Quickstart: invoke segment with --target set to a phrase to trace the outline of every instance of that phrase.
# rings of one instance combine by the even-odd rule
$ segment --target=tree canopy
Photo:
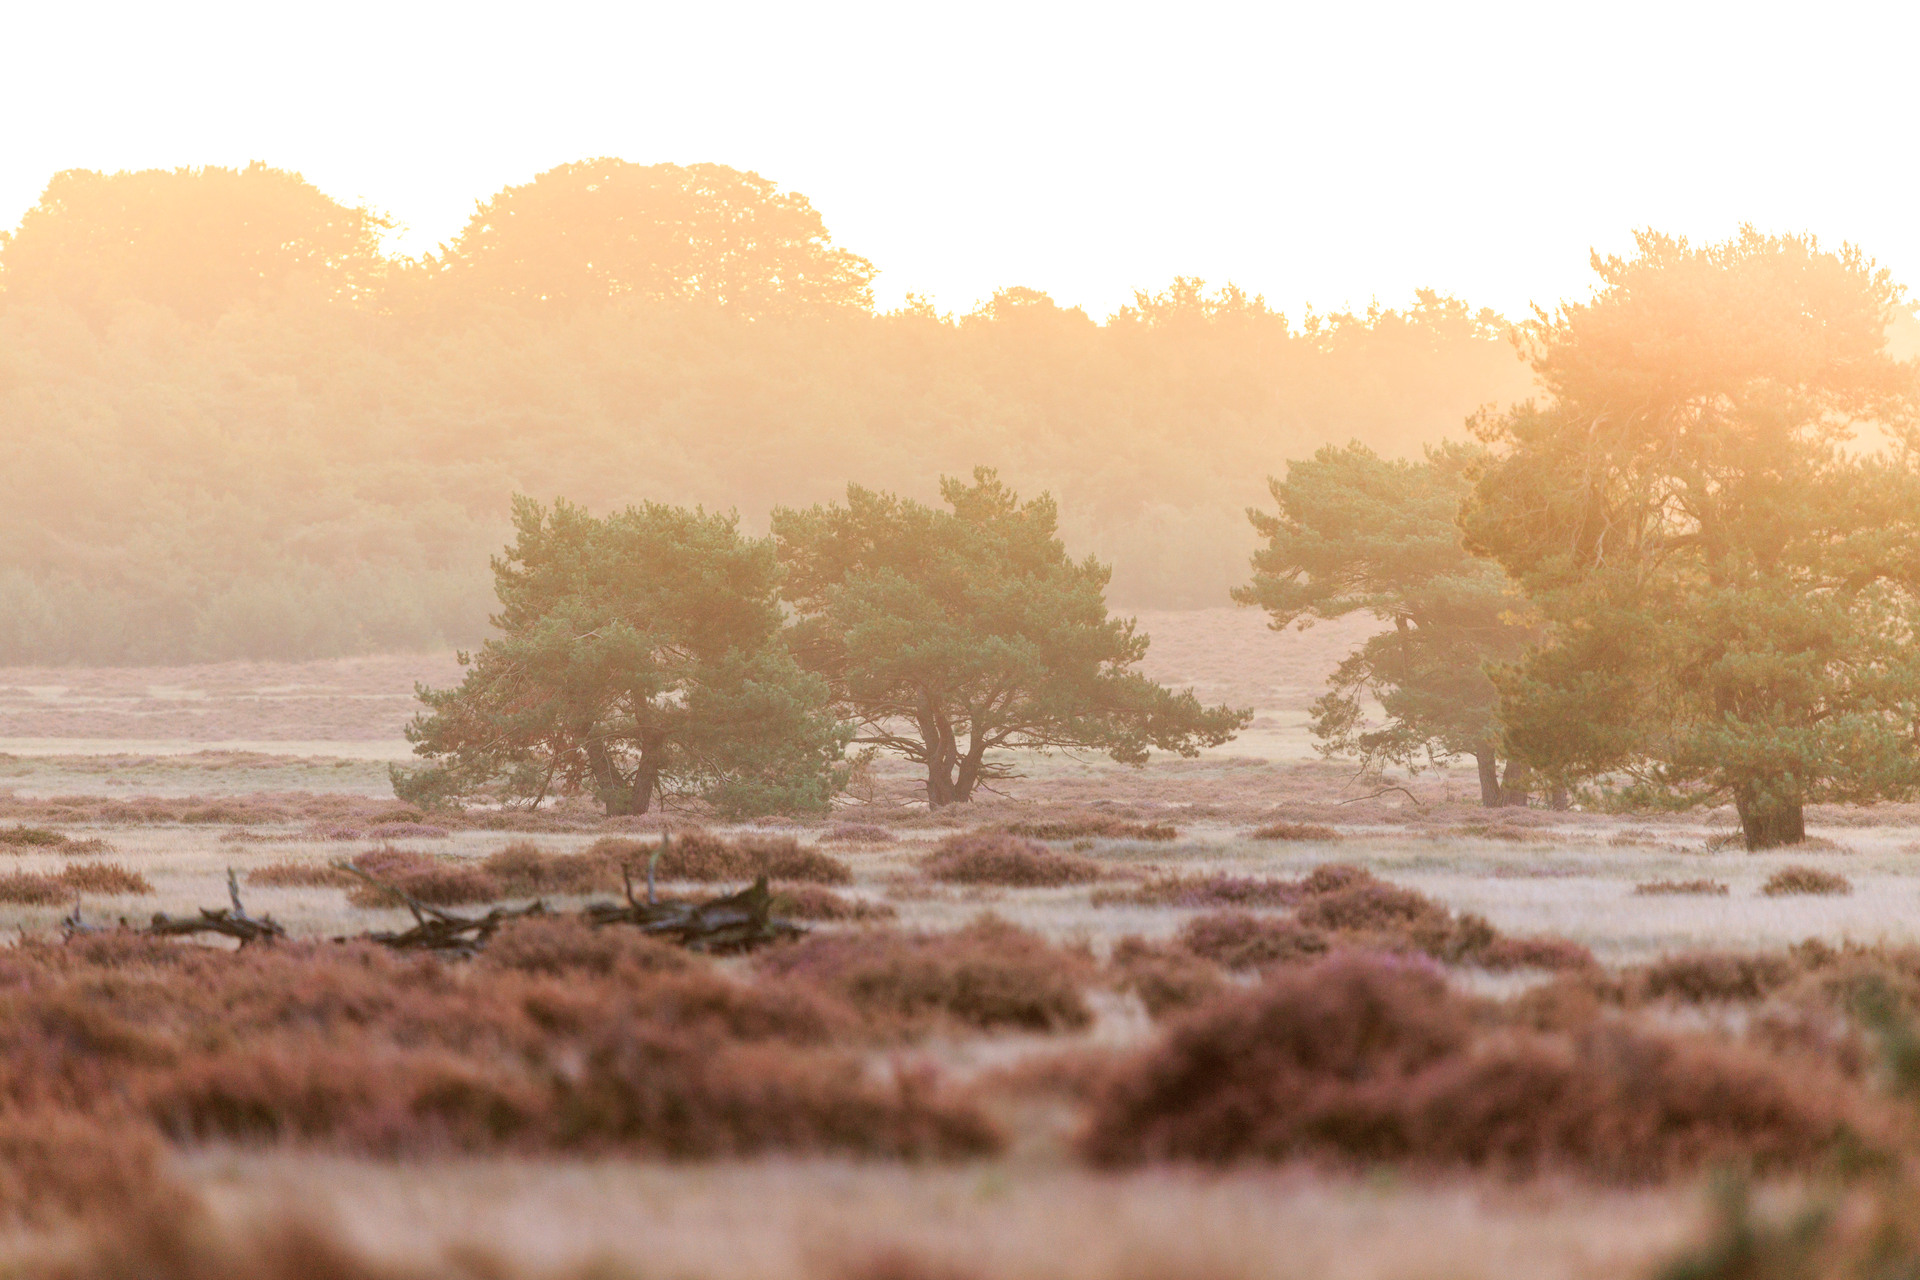
[[[509,186],[480,206],[458,238],[441,254],[439,282],[463,298],[563,310],[620,299],[699,301],[754,316],[870,308],[873,267],[866,260],[833,245],[823,221],[806,198],[757,175],[716,164],[639,164],[601,157],[555,167],[523,185]]]
[[[799,670],[784,647],[777,591],[779,572],[770,542],[742,537],[733,518],[650,503],[598,519],[563,501],[550,510],[520,498],[515,504],[516,543],[493,564],[501,611],[493,620],[500,633],[472,657],[467,677],[455,690],[419,690],[427,707],[407,732],[428,767],[395,771],[396,793],[426,803],[482,797],[536,804],[551,794],[590,793],[612,814],[643,814],[661,797],[697,795],[730,814],[823,810],[846,776],[844,731],[828,710],[826,683]]]
[[[1394,763],[1411,769],[1463,754],[1477,760],[1484,804],[1525,803],[1529,791],[1524,769],[1509,765],[1505,783],[1499,778],[1500,730],[1487,664],[1516,659],[1533,634],[1514,614],[1521,605],[1500,567],[1465,551],[1455,517],[1482,452],[1468,445],[1439,445],[1419,461],[1384,459],[1362,444],[1322,448],[1311,459],[1289,462],[1286,478],[1269,480],[1278,513],[1252,509],[1247,514],[1267,545],[1254,552],[1254,579],[1233,592],[1237,602],[1266,609],[1275,630],[1364,611],[1392,625],[1346,657],[1330,678],[1331,690],[1313,705],[1313,730],[1328,755],[1356,756],[1367,770]],[[1386,715],[1383,724],[1369,722],[1364,702],[1375,698]]]
[[[1149,645],[1131,621],[1109,617],[1104,595],[1109,570],[1094,559],[1071,560],[1057,535],[1057,512],[1048,495],[1024,503],[988,469],[979,468],[970,483],[946,477],[940,487],[949,511],[850,485],[845,504],[775,511],[773,530],[788,576],[784,590],[800,616],[794,645],[804,664],[831,681],[837,703],[858,726],[855,741],[904,755],[927,769],[927,801],[934,807],[969,800],[982,783],[1011,775],[1012,765],[990,754],[1001,748],[1102,750],[1119,762],[1142,763],[1152,747],[1188,755],[1228,740],[1252,718],[1247,712],[1201,706],[1190,692],[1174,693],[1135,672]]]
[[[327,298],[351,298],[375,287],[382,268],[378,236],[388,222],[366,209],[343,206],[294,174],[255,162],[242,169],[215,167],[104,173],[73,169],[56,175],[15,232],[0,237],[0,287],[11,301],[60,303],[99,325],[127,301],[148,304],[204,324],[242,305],[272,304],[293,288]]]
[[[1594,259],[1603,286],[1590,301],[1541,315],[1528,329],[1529,355],[1548,399],[1484,418],[1479,429],[1496,453],[1463,512],[1469,546],[1498,560],[1526,591],[1549,625],[1541,648],[1496,675],[1509,749],[1536,767],[1568,781],[1616,772],[1636,780],[1640,797],[1674,804],[1731,799],[1754,849],[1801,839],[1806,803],[1903,795],[1916,785],[1920,664],[1915,638],[1916,502],[1914,369],[1886,349],[1900,290],[1856,250],[1823,251],[1813,239],[1746,232],[1726,243],[1702,246],[1645,232],[1633,257]],[[1879,452],[1859,448],[1867,433],[1892,444]]]

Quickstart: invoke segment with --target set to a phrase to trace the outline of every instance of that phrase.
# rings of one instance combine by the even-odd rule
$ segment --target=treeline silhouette
[[[1245,576],[1255,537],[1243,510],[1265,498],[1264,478],[1323,442],[1356,439],[1393,456],[1454,433],[1477,406],[1524,396],[1529,382],[1497,315],[1427,292],[1404,308],[1290,319],[1238,290],[1180,278],[1100,321],[1027,288],[1006,288],[970,314],[943,317],[919,299],[891,313],[873,308],[871,263],[835,245],[807,199],[725,166],[591,161],[558,167],[483,203],[459,237],[423,259],[383,255],[381,215],[336,203],[296,175],[268,168],[58,174],[0,251],[0,662],[138,662],[329,655],[474,642],[491,606],[488,558],[508,536],[511,494],[567,497],[597,511],[647,499],[737,510],[758,531],[771,507],[834,499],[849,480],[926,497],[942,476],[989,464],[1024,491],[1055,493],[1068,546],[1113,563],[1112,601],[1125,608],[1218,605]]]

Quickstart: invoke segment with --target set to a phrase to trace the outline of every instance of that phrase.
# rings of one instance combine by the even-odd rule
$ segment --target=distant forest
[[[645,499],[738,510],[745,529],[764,532],[770,508],[837,498],[849,480],[920,497],[983,463],[1024,494],[1054,493],[1068,547],[1113,564],[1112,602],[1123,608],[1217,606],[1247,577],[1256,536],[1244,508],[1268,502],[1265,479],[1324,443],[1357,440],[1395,457],[1452,435],[1478,406],[1526,397],[1531,383],[1498,315],[1426,292],[1405,308],[1289,318],[1235,289],[1179,278],[1099,322],[1032,289],[1006,288],[969,315],[939,315],[922,303],[876,312],[868,262],[835,245],[811,204],[749,172],[598,160],[560,167],[483,202],[458,238],[420,260],[382,256],[380,215],[335,203],[296,175],[269,168],[59,174],[0,249],[0,663],[116,663],[323,656],[475,643],[492,602],[488,560],[508,537],[511,495],[563,496],[600,512]]]

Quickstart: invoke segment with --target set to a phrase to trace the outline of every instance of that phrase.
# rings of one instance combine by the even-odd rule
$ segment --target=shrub
[[[1091,897],[1094,906],[1125,905],[1166,906],[1188,908],[1231,907],[1251,908],[1291,906],[1301,900],[1302,890],[1297,882],[1254,877],[1240,877],[1216,874],[1209,876],[1182,877],[1178,875],[1160,876],[1131,888],[1099,890]]]
[[[891,904],[838,894],[829,889],[815,885],[782,886],[774,895],[772,914],[792,919],[834,922],[887,920],[897,916],[897,911]]]
[[[623,863],[631,866],[637,880],[650,859],[659,854],[654,873],[661,880],[702,882],[749,881],[763,874],[772,879],[841,885],[853,883],[851,867],[829,854],[800,845],[794,837],[745,836],[732,842],[697,828],[674,833],[664,852],[659,844],[609,836],[593,843],[588,852],[608,859],[616,870]]]
[[[64,868],[56,878],[72,892],[103,895],[145,895],[154,893],[153,885],[142,875],[118,864],[100,863],[79,863]]]
[[[941,1015],[978,1027],[1012,1026],[1036,1030],[1078,1029],[1092,1022],[1081,988],[1091,977],[1091,960],[1083,954],[1055,948],[1036,935],[988,917],[954,933],[926,934],[873,930],[817,936],[765,953],[758,963],[763,972],[815,983],[881,1020],[918,1020]]]
[[[51,829],[16,825],[10,828],[0,828],[0,846],[16,851],[43,850],[52,849],[68,843],[68,836]]]
[[[1801,968],[1790,956],[1778,954],[1750,954],[1708,951],[1691,951],[1663,957],[1637,971],[1639,989],[1649,998],[1673,998],[1692,1003],[1712,1001],[1754,1001],[1794,980]]]
[[[1552,1035],[1485,1026],[1435,972],[1416,963],[1351,954],[1272,974],[1258,989],[1222,997],[1169,1027],[1156,1044],[1114,1072],[1093,1111],[1082,1149],[1098,1165],[1124,1165],[1159,1159],[1228,1163],[1310,1156],[1492,1167],[1518,1172],[1565,1166],[1605,1178],[1632,1180],[1665,1176],[1725,1158],[1768,1168],[1807,1169],[1848,1132],[1847,1093],[1832,1079],[1800,1079],[1768,1060],[1698,1041],[1661,1038],[1600,1024],[1581,1034]]]
[[[71,901],[74,891],[57,876],[23,872],[0,875],[0,902],[17,905],[38,906],[59,904]]]
[[[164,1149],[151,1129],[134,1121],[115,1122],[51,1108],[39,1108],[0,1115],[0,1216],[10,1223],[45,1228],[80,1221],[97,1225],[129,1215],[183,1212],[190,1202],[186,1194],[164,1177]]]
[[[1689,895],[1724,896],[1729,893],[1729,885],[1710,879],[1702,878],[1689,880],[1662,879],[1636,884],[1633,893],[1640,896],[1663,895]]]
[[[412,838],[437,839],[451,837],[451,831],[445,827],[409,820],[375,823],[360,834],[348,838],[356,839],[367,838],[385,841]]]
[[[1101,839],[1159,841],[1171,841],[1178,837],[1177,829],[1168,824],[1131,822],[1104,815],[1087,815],[1006,824],[1000,829],[1009,835],[1047,841],[1066,841],[1080,839]]]
[[[501,883],[478,865],[386,846],[356,855],[352,864],[387,885],[429,905],[446,906],[493,901],[504,895]],[[401,900],[392,893],[361,881],[346,894],[350,904],[367,908],[401,905]]]
[[[1322,825],[1296,823],[1283,821],[1263,826],[1249,833],[1250,839],[1266,841],[1326,842],[1340,839],[1341,835],[1336,829]]]
[[[1369,877],[1367,881],[1321,891],[1313,891],[1296,913],[1300,923],[1330,930],[1404,934],[1423,924],[1439,921],[1445,917],[1446,909],[1417,891],[1374,880]]]
[[[866,845],[881,845],[894,843],[895,835],[884,827],[866,824],[837,824],[821,837],[823,843]]]
[[[1764,896],[1805,895],[1846,895],[1852,892],[1851,882],[1842,875],[1802,865],[1794,865],[1780,869],[1766,881],[1761,891]]]
[[[1526,938],[1496,937],[1471,952],[1472,962],[1491,971],[1506,971],[1518,969],[1535,969],[1558,972],[1591,969],[1598,964],[1588,948],[1569,939],[1547,936]]]
[[[1300,963],[1320,956],[1328,950],[1328,939],[1323,932],[1290,919],[1257,916],[1250,913],[1234,911],[1203,915],[1190,920],[1180,933],[1180,943],[1191,953],[1229,969],[1257,969],[1275,965]]]
[[[1195,1006],[1228,988],[1220,966],[1192,952],[1147,941],[1131,935],[1116,942],[1110,961],[1118,989],[1135,994],[1153,1018]]]
[[[559,977],[577,973],[606,976],[621,972],[632,974],[682,972],[693,968],[697,962],[682,948],[626,928],[596,928],[575,917],[531,917],[508,922],[494,934],[479,960],[484,967]]]
[[[1106,873],[1096,861],[1075,853],[1053,849],[1035,840],[1000,832],[969,832],[946,837],[919,865],[926,877],[942,882],[1027,888],[1056,887],[1086,883],[1103,878]]]
[[[614,892],[623,889],[620,860],[590,850],[577,854],[553,854],[542,851],[530,841],[516,839],[480,862],[481,868],[498,882],[505,896],[534,897],[552,894],[586,894],[598,891]]]
[[[364,882],[344,871],[329,865],[292,861],[281,861],[250,870],[245,877],[247,885],[274,888],[330,888],[353,889],[363,886]]]

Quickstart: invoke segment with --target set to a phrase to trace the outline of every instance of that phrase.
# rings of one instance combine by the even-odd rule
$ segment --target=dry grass
[[[75,838],[48,828],[16,825],[8,828],[0,828],[0,853],[8,852],[21,854],[50,852],[66,855],[91,855],[110,852],[110,845],[99,837]]]
[[[655,873],[661,880],[711,883],[749,881],[763,875],[777,881],[793,881],[830,885],[852,884],[852,870],[844,861],[820,850],[802,845],[793,837],[748,834],[728,839],[697,828],[674,832],[666,845],[618,837],[601,838],[587,852],[606,861],[612,866],[629,865],[637,877],[656,854]]]
[[[1730,891],[1727,883],[1705,878],[1684,880],[1664,879],[1642,882],[1635,886],[1633,892],[1638,896],[1676,895],[1727,896]]]
[[[272,888],[324,888],[355,889],[363,883],[349,873],[330,865],[292,861],[281,861],[250,869],[245,878],[248,885]]]
[[[1123,889],[1096,890],[1091,899],[1093,906],[1155,906],[1202,909],[1223,907],[1274,908],[1296,905],[1303,893],[1298,882],[1265,878],[1218,874],[1193,876],[1160,875],[1141,884]]]
[[[1261,841],[1327,842],[1340,839],[1340,832],[1329,826],[1308,823],[1278,822],[1260,827],[1249,833],[1249,838]]]
[[[1179,830],[1168,824],[1130,821],[1105,814],[1075,814],[1007,823],[1001,829],[1011,835],[1046,841],[1068,841],[1086,839],[1153,841],[1170,841],[1178,838]]]

